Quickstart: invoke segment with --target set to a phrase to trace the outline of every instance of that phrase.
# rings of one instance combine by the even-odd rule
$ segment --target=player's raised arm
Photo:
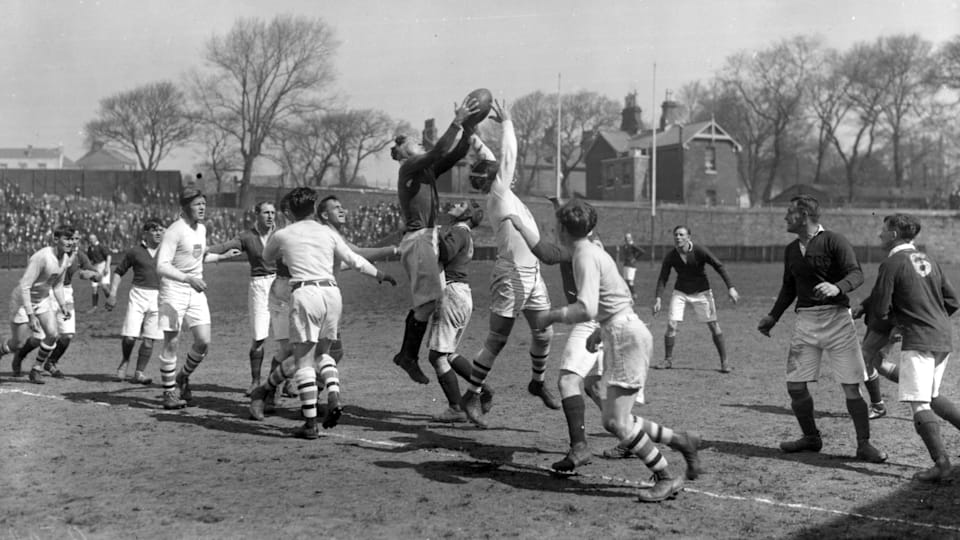
[[[496,100],[493,106],[493,119],[502,124],[500,170],[498,177],[499,183],[495,182],[490,192],[509,190],[514,177],[516,166],[518,149],[516,136],[509,110],[504,100]]]
[[[335,243],[334,251],[337,258],[344,263],[366,275],[376,278],[380,282],[386,281],[396,286],[396,281],[393,277],[378,270],[374,265],[364,258],[352,251],[340,235],[334,233]]]

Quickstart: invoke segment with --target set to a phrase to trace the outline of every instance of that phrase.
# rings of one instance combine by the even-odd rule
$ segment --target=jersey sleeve
[[[118,264],[114,269],[114,273],[120,276],[124,276],[129,269],[133,266],[133,255],[132,250],[125,251],[123,256]]]
[[[589,257],[574,257],[572,263],[576,285],[578,290],[577,299],[583,306],[590,319],[595,319],[599,309],[600,279],[600,269],[599,262]]]
[[[698,249],[703,257],[705,263],[713,267],[717,273],[718,273],[728,289],[733,287],[732,281],[723,264],[709,249],[703,246],[697,246],[695,243],[695,248]]]

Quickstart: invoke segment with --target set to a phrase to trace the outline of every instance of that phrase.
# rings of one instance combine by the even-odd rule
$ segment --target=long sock
[[[249,352],[250,367],[251,373],[251,380],[259,381],[261,377],[261,371],[264,354],[263,346],[256,348],[251,348]]]
[[[43,364],[48,361],[56,348],[56,343],[48,345],[46,342],[41,342],[38,353],[35,360],[35,364],[32,369],[38,370],[42,369]]]
[[[318,369],[319,378],[328,394],[333,392],[340,393],[340,385],[339,375],[335,361],[329,354],[323,354],[320,359]]]
[[[647,419],[636,416],[634,416],[634,421],[641,425],[641,429],[655,442],[669,445],[674,440],[675,432],[671,429],[660,425]]]
[[[853,421],[858,441],[869,440],[870,436],[870,430],[868,414],[868,407],[865,401],[860,397],[855,399],[847,399],[846,402],[847,409]]]
[[[586,444],[586,438],[584,421],[585,407],[585,403],[582,395],[579,394],[562,399],[561,404],[567,423],[571,447],[580,444]]]
[[[869,396],[871,404],[879,404],[883,402],[880,386],[880,380],[879,373],[874,370],[874,372],[867,380],[864,384]]]
[[[311,367],[306,367],[298,370],[295,375],[295,379],[298,389],[302,416],[309,422],[316,422],[317,412],[317,400],[318,392],[316,376],[316,371]]]
[[[940,432],[939,422],[937,416],[933,411],[927,410],[922,410],[914,414],[914,425],[917,432],[920,436],[929,452],[932,459],[936,462],[947,456]]]
[[[14,363],[22,362],[28,354],[40,346],[41,340],[35,337],[30,337],[15,353]],[[7,346],[8,351],[10,349],[6,341],[3,346]]]
[[[445,396],[448,402],[448,406],[455,409],[459,409],[459,401],[461,396],[459,386],[458,377],[455,371],[451,367],[447,359],[451,355],[442,355],[438,358],[431,358],[432,363],[434,363],[438,381]],[[431,356],[438,354],[431,350]]]
[[[931,407],[936,415],[947,421],[956,428],[960,430],[960,412],[954,403],[944,396],[940,395],[932,399],[931,403]]]
[[[96,288],[94,292],[92,295],[92,306],[97,308],[99,296],[96,291]]]
[[[814,416],[814,401],[808,390],[806,388],[797,391],[788,390],[791,400],[791,407],[803,433],[806,436],[819,436],[819,432],[816,427]]]
[[[149,340],[145,339],[141,342],[138,352],[136,368],[136,371],[143,372],[145,371],[150,359],[152,355],[153,347]]]
[[[296,360],[293,358],[287,358],[271,371],[264,386],[268,393],[273,391],[286,380],[294,377],[297,370],[296,367]]]
[[[161,384],[163,391],[166,392],[172,391],[176,389],[176,383],[175,383],[177,367],[177,360],[176,356],[169,358],[164,357],[163,353],[161,353],[158,358],[160,364]]]
[[[675,336],[665,335],[664,338],[664,351],[665,349],[664,358],[667,359],[672,359],[672,357],[675,341]]]
[[[621,440],[621,444],[631,453],[641,458],[646,466],[653,472],[660,472],[666,470],[668,464],[665,458],[647,434],[641,428],[640,424],[635,422],[629,436]]]
[[[530,354],[532,375],[532,380],[541,382],[545,382],[545,375],[548,357],[546,355],[542,356],[538,355]]]
[[[467,384],[467,389],[472,392],[476,393],[480,393],[483,385],[494,363],[496,356],[483,347],[477,358],[473,361],[472,366],[471,374]]]
[[[134,338],[127,337],[123,337],[121,343],[121,348],[122,356],[121,365],[125,365],[128,363],[136,342]]]
[[[72,338],[63,336],[59,336],[56,347],[50,356],[49,360],[52,364],[56,364],[62,357],[65,353],[69,346],[71,342]]]
[[[722,333],[712,334],[713,342],[718,352],[721,363],[726,363],[726,357],[725,342],[724,337]]]
[[[419,350],[428,325],[427,321],[421,321],[417,320],[413,310],[410,310],[405,321],[405,327],[401,352],[408,358],[417,359],[419,354]]]
[[[470,381],[472,370],[472,362],[464,356],[455,353],[449,356],[449,363],[455,373],[466,381]]]
[[[182,368],[184,374],[187,378],[194,372],[206,356],[206,353],[200,353],[191,348],[187,355],[186,360]]]

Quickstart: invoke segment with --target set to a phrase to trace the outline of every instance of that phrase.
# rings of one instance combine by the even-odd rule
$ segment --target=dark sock
[[[870,440],[870,430],[868,414],[868,407],[865,401],[860,397],[855,399],[847,399],[846,402],[847,409],[853,421],[858,441]]]
[[[947,421],[956,428],[960,430],[960,412],[954,403],[947,398],[941,395],[932,399],[931,404],[934,413],[941,418]]]
[[[457,374],[453,370],[449,370],[442,375],[438,375],[438,381],[450,407],[455,408],[459,408],[459,403],[461,396]]]
[[[725,341],[722,333],[718,333],[712,335],[714,344],[719,354],[720,359],[721,363],[725,363],[726,361]]]
[[[675,341],[675,336],[670,336],[664,335],[664,348],[665,352],[664,357],[666,359],[671,359],[674,347]]]
[[[465,380],[469,381],[472,373],[472,361],[458,354],[455,353],[449,356],[449,362],[453,370],[457,375]]]
[[[128,363],[134,347],[137,341],[133,338],[127,337],[123,337],[121,342],[121,346],[122,356],[121,365]]]
[[[879,374],[875,373],[873,377],[869,378],[864,384],[869,396],[871,404],[878,404],[883,402],[880,387],[880,381]]]
[[[583,396],[580,394],[562,399],[561,404],[567,423],[571,446],[586,443],[586,439],[584,422],[585,406]]]
[[[914,416],[914,423],[916,431],[920,436],[929,452],[932,459],[936,462],[947,456],[940,432],[939,423],[937,416],[933,411],[924,410],[917,412]]]
[[[30,352],[34,350],[40,346],[41,340],[34,337],[30,337],[15,353],[15,363],[18,359],[21,363]]]
[[[819,432],[816,427],[814,416],[814,401],[808,390],[805,388],[801,390],[788,390],[791,400],[791,407],[803,433],[806,436],[819,436]]]
[[[264,354],[262,346],[258,348],[251,348],[249,352],[250,367],[252,380],[259,380],[261,376],[261,371]]]
[[[405,329],[403,339],[401,352],[408,358],[417,359],[422,341],[427,328],[427,321],[420,321],[415,318],[414,311],[410,310],[405,321]]]
[[[60,336],[58,339],[56,346],[54,350],[50,355],[49,359],[50,363],[56,365],[65,353],[69,346],[71,342],[72,338]]]
[[[145,371],[150,359],[152,355],[153,346],[150,340],[144,339],[138,351],[136,371],[143,372]]]

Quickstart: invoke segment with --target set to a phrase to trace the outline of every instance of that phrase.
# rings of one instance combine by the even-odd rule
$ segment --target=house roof
[[[656,144],[657,148],[686,144],[695,139],[700,140],[725,141],[733,144],[739,152],[741,146],[718,124],[713,120],[682,125],[673,124],[662,130],[657,130],[656,137]],[[653,143],[653,130],[645,130],[633,136],[621,130],[601,130],[598,135],[598,139],[603,138],[616,152],[621,153],[631,149],[642,149],[651,147]]]
[[[25,147],[21,148],[0,148],[0,159],[57,159],[61,156],[62,152],[60,148],[46,148]]]
[[[95,159],[100,161],[107,160],[122,164],[135,166],[137,162],[131,158],[113,149],[103,147],[98,149],[92,150],[76,161],[76,164],[81,166]]]

